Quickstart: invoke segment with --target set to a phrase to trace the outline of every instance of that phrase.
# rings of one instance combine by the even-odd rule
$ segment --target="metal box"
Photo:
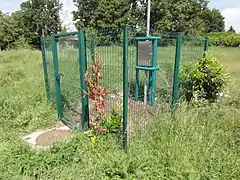
[[[152,41],[145,40],[147,41],[138,41],[138,66],[144,66],[149,67],[153,66],[152,60],[153,52],[153,48]]]

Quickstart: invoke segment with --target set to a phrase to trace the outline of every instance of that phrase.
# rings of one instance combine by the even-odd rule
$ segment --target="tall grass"
[[[0,75],[0,119],[1,129],[0,134],[3,136],[0,136],[0,140],[5,137],[7,138],[13,138],[20,133],[24,133],[42,127],[51,125],[56,119],[53,106],[47,102],[45,95],[42,66],[41,60],[40,53],[36,51],[27,51],[24,50],[20,51],[0,52],[0,64],[1,68]],[[5,134],[9,133],[9,137]]]
[[[239,108],[240,100],[239,85],[236,80],[229,85],[229,92],[228,96],[221,99],[217,103],[210,105],[204,105],[197,107],[191,107],[183,102],[177,112],[174,119],[171,118],[171,114],[157,114],[154,118],[154,123],[150,125],[148,131],[135,139],[129,146],[127,154],[121,149],[113,137],[102,137],[98,139],[97,147],[93,149],[87,137],[79,133],[74,133],[74,137],[69,141],[55,144],[50,150],[44,151],[31,149],[19,138],[24,134],[39,128],[50,126],[56,121],[56,113],[53,105],[46,101],[45,90],[43,82],[42,68],[40,52],[34,51],[16,51],[14,52],[0,52],[0,59],[0,155],[0,179],[114,179],[225,179],[238,179],[240,176],[240,115]],[[229,49],[218,48],[213,51],[218,53],[219,57],[231,71],[231,65],[235,60],[230,59],[232,51],[236,52],[236,57],[240,55],[240,52]],[[235,79],[239,78],[235,72],[234,74]],[[221,53],[226,54],[226,58],[221,55]]]

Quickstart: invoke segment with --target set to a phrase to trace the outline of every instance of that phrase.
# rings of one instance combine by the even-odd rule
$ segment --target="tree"
[[[72,12],[74,17],[73,18],[76,28],[79,30],[83,28],[93,28],[107,26],[118,26],[124,24],[118,22],[122,21],[131,24],[145,25],[145,19],[146,21],[145,14],[146,16],[145,10],[146,12],[145,0],[108,0],[110,1],[104,0],[73,0],[74,4],[77,8],[77,10]]]
[[[96,28],[103,27],[120,27],[124,25],[125,24],[132,24],[133,21],[130,15],[130,4],[125,0],[100,0],[99,4],[96,10],[95,21],[96,24],[95,25]]]
[[[143,33],[143,31],[146,32],[147,16],[147,1],[145,0],[129,0],[128,3],[129,5],[130,3],[130,14],[132,21],[133,25],[137,26],[139,30],[140,29]]]
[[[12,17],[8,15],[3,13],[0,10],[0,50],[4,50],[9,48],[13,42],[14,43],[16,41],[19,31],[16,21],[14,21],[14,19],[10,18]]]
[[[19,11],[16,11],[11,14],[12,19],[16,22],[18,27],[19,27],[20,34],[22,34],[27,33],[25,32],[29,30],[28,29],[25,25],[23,19],[23,13],[20,9]]]
[[[40,48],[40,37],[43,36],[47,36],[53,33],[57,33],[57,32],[61,31],[61,23],[59,13],[62,7],[62,5],[59,0],[29,0],[25,2],[24,1],[21,5],[22,19],[24,25],[27,29],[25,36],[29,37],[31,45],[36,48]]]
[[[214,31],[221,31],[224,27],[224,23],[223,18],[219,11],[220,10],[208,10],[208,0],[152,0],[151,11],[151,30],[162,32],[184,32],[187,34],[194,34],[192,35],[201,34],[210,31],[214,28]],[[78,8],[73,13],[76,24],[77,29],[86,28],[97,28],[107,26],[122,26],[123,24],[127,24],[132,25],[136,27],[141,31],[145,32],[146,28],[147,10],[147,0],[74,0],[75,6]],[[211,24],[211,20],[217,21],[214,25],[210,26]]]
[[[200,15],[207,7],[207,5],[208,1],[204,0],[168,0],[166,1],[152,0],[151,27],[152,28],[158,31],[165,32],[184,32],[187,34],[196,34],[200,33],[205,30],[204,29],[204,23],[200,16]]]
[[[227,31],[230,32],[236,33],[235,28],[234,30],[233,26],[230,26],[229,30]]]
[[[64,26],[60,29],[63,29],[61,31],[62,33],[66,33],[67,32],[67,28],[68,27]]]
[[[203,12],[201,16],[201,17],[203,20],[205,24],[205,31],[206,33],[213,32],[224,32],[225,30],[225,25],[224,18],[221,13],[218,9],[211,9],[213,10],[208,9],[204,11]]]
[[[27,33],[27,29],[24,25],[22,19],[22,15],[21,11],[17,11],[11,14],[11,17],[9,14],[5,14],[0,11],[0,50],[3,50],[17,48],[29,48],[29,45],[25,35]]]
[[[73,15],[73,21],[75,21],[75,25],[78,30],[79,30],[82,28],[86,28],[93,27],[95,22],[94,23],[96,12],[96,10],[98,6],[100,0],[73,0],[75,7],[76,5],[77,11],[72,11]]]

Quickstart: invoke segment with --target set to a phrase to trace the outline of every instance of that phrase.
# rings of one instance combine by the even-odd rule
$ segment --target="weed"
[[[102,125],[100,125],[104,128],[102,129],[106,129],[107,133],[110,133],[119,134],[121,131],[122,113],[120,109],[112,109],[111,114],[110,116],[106,116],[106,118],[104,118],[104,121]]]

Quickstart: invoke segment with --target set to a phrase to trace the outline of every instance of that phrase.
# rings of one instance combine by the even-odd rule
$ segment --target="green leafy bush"
[[[121,130],[122,114],[120,109],[116,108],[117,109],[112,109],[110,116],[107,113],[103,119],[103,120],[100,125],[97,125],[97,123],[95,121],[91,122],[91,128],[87,133],[87,134],[90,139],[92,146],[92,148],[96,148],[99,135],[103,135],[102,136],[109,134],[120,134]],[[100,132],[97,132],[98,131]]]
[[[215,101],[218,97],[222,95],[226,86],[229,75],[228,74],[224,68],[214,56],[210,54],[206,53],[204,58],[200,59],[195,65],[192,65],[192,69],[189,65],[183,67],[183,69],[180,76],[181,82],[182,93],[185,95],[187,101],[190,101],[194,99],[196,100],[205,99],[211,102]]]
[[[238,34],[231,32],[212,32],[214,33],[210,33],[208,34],[210,41],[210,45],[216,46],[233,47],[239,47],[240,45],[240,34]]]
[[[111,116],[109,116],[104,119],[104,123],[102,124],[103,128],[106,128],[107,129],[107,133],[119,133],[121,129],[122,114],[120,109],[112,109],[111,114]]]

